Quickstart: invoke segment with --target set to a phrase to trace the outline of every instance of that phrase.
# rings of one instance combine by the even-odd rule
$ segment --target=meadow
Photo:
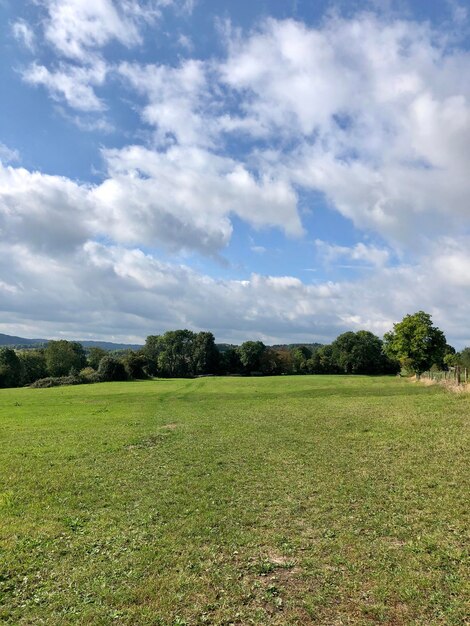
[[[468,468],[470,397],[392,377],[286,376],[259,378],[211,378],[99,384],[45,389],[0,389],[0,623],[19,625],[120,625],[151,626],[319,624],[325,626],[385,624],[411,626],[461,625],[470,623],[468,540],[469,473]]]

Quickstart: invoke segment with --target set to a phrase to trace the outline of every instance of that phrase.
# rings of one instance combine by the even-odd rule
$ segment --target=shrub
[[[121,361],[111,356],[106,356],[101,359],[98,370],[98,375],[101,381],[105,381],[109,382],[116,381],[124,381],[128,379],[128,376],[124,366]]]
[[[61,377],[49,377],[40,379],[34,382],[30,387],[35,388],[47,388],[59,386],[71,385],[75,385],[82,384],[83,380],[79,377],[73,376],[65,376]]]

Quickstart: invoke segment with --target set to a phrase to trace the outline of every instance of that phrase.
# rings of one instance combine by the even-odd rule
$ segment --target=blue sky
[[[366,328],[381,335],[405,314],[424,308],[458,348],[470,343],[467,311],[470,293],[469,265],[470,67],[468,6],[456,1],[313,2],[305,0],[58,0],[24,1],[0,0],[1,39],[0,158],[0,332],[37,336],[142,340],[146,335],[178,327],[213,330],[218,341],[329,341],[345,330]]]

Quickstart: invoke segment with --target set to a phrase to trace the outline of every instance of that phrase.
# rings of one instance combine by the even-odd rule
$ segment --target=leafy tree
[[[291,351],[286,349],[278,349],[270,347],[265,349],[261,356],[260,363],[260,371],[266,375],[275,375],[292,373],[293,369],[293,360]]]
[[[466,347],[460,352],[459,361],[461,366],[470,369],[470,347]]]
[[[134,379],[142,379],[147,377],[144,369],[146,365],[146,360],[142,353],[131,350],[129,350],[122,356],[121,360],[129,378]]]
[[[406,315],[401,322],[394,324],[393,330],[384,336],[384,348],[387,355],[391,358],[397,359],[403,367],[419,375],[436,363],[442,363],[446,350],[447,343],[444,333],[438,328],[432,325],[431,315],[422,311],[412,314]]]
[[[43,350],[24,350],[18,354],[18,356],[22,366],[22,384],[29,385],[38,380],[47,376],[47,367],[44,352]]]
[[[159,346],[161,349],[158,355],[158,370],[162,375],[172,377],[185,377],[194,374],[193,359],[193,347],[194,333],[186,329],[182,330],[169,331],[159,338]]]
[[[242,370],[242,366],[241,363],[238,349],[234,347],[230,347],[222,352],[220,355],[219,367],[219,371],[224,374],[240,374]]]
[[[161,336],[157,335],[149,335],[146,339],[145,344],[142,350],[142,353],[146,361],[146,369],[147,373],[151,376],[156,376],[158,372],[158,359],[159,355],[163,348],[163,344]]]
[[[340,371],[349,374],[371,374],[396,373],[399,368],[396,364],[392,363],[388,357],[383,353],[383,343],[379,338],[369,331],[362,330],[357,332],[347,332],[342,334],[332,343],[333,359],[336,366]]]
[[[218,370],[219,362],[219,353],[215,345],[214,335],[210,332],[200,332],[194,336],[192,348],[192,363],[195,374],[213,374]]]
[[[262,341],[247,341],[240,346],[238,350],[241,364],[245,373],[249,374],[250,372],[261,371],[261,359],[266,349],[266,347]]]
[[[98,369],[98,373],[100,380],[109,382],[114,381],[124,381],[128,379],[127,373],[122,362],[109,354],[101,359]]]
[[[88,351],[88,356],[87,358],[89,366],[96,370],[98,369],[100,361],[104,357],[108,355],[108,352],[102,348],[98,347],[91,347]]]
[[[16,387],[22,384],[22,365],[18,356],[14,350],[10,348],[5,347],[0,349],[0,387]]]
[[[308,373],[308,362],[312,355],[312,351],[304,346],[299,346],[291,349],[292,363],[292,371],[297,374],[304,374]]]
[[[65,376],[69,374],[72,369],[79,371],[84,368],[87,364],[86,356],[83,347],[80,343],[63,340],[49,341],[45,349],[45,356],[47,368],[50,375],[56,377]]]
[[[332,374],[339,373],[339,371],[334,358],[332,345],[323,345],[315,351],[308,363],[308,367],[309,373],[318,374]]]

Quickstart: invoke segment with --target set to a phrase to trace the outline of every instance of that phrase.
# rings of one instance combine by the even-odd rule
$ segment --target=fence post
[[[455,371],[456,381],[459,386],[461,382],[460,370],[460,366],[456,366]]]

